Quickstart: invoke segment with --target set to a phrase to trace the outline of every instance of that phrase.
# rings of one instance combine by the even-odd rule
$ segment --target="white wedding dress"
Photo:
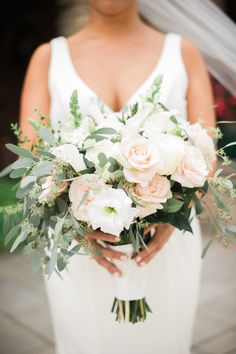
[[[190,353],[192,333],[198,298],[201,269],[201,233],[198,220],[194,217],[192,225],[195,234],[183,233],[176,229],[167,243],[151,262],[145,266],[147,271],[147,289],[146,298],[153,312],[144,323],[122,325],[115,321],[115,315],[110,312],[114,296],[113,280],[111,275],[88,256],[79,255],[72,257],[67,271],[62,271],[63,281],[54,273],[50,279],[45,279],[55,336],[56,354],[186,354]],[[50,113],[52,125],[56,130],[58,121],[64,122],[69,119],[69,97],[74,89],[78,90],[80,107],[83,113],[88,113],[89,106],[99,101],[108,112],[112,111],[79,76],[73,65],[66,39],[62,36],[51,40],[51,59],[49,71],[49,87],[51,98],[51,108]],[[160,58],[154,69],[144,82],[135,92],[126,104],[134,103],[140,94],[145,92],[150,86],[154,78],[160,73],[165,74],[161,92],[161,101],[171,108],[186,112],[186,102],[185,97],[188,84],[188,79],[181,52],[181,38],[177,34],[169,33],[166,37]]]

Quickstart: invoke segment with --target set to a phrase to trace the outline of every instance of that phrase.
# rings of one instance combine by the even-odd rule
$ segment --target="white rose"
[[[83,154],[79,152],[77,147],[71,144],[65,144],[50,149],[50,152],[56,156],[56,158],[60,159],[67,163],[71,165],[76,172],[79,172],[87,168],[84,162],[83,155]]]
[[[211,168],[211,166],[212,162],[216,161],[216,153],[214,143],[212,138],[208,135],[207,131],[203,128],[199,122],[192,124],[187,124],[185,128],[189,136],[193,142],[202,152],[207,162],[209,168]]]
[[[71,210],[73,215],[77,220],[89,222],[88,207],[93,201],[96,193],[98,193],[102,188],[106,188],[106,185],[96,175],[90,174],[84,174],[75,179],[71,184],[69,190],[69,198],[71,202]]]
[[[185,149],[180,162],[177,168],[172,175],[171,179],[178,182],[183,186],[191,188],[196,187],[200,187],[204,185],[207,176],[209,172],[203,155],[200,149],[194,146],[190,143],[185,142]]]
[[[158,152],[159,160],[157,165],[156,172],[160,175],[171,175],[175,170],[179,164],[181,160],[184,150],[185,142],[179,137],[174,135],[162,134],[157,134],[152,137],[153,144],[155,145]]]
[[[151,137],[156,134],[159,133],[172,133],[174,132],[176,128],[176,124],[169,118],[174,115],[176,119],[179,123],[180,122],[184,120],[183,116],[180,112],[173,110],[169,111],[164,111],[152,114],[148,116],[145,120],[142,125],[143,135],[147,137]]]
[[[88,212],[89,220],[94,230],[95,229],[100,228],[104,232],[119,236],[121,232],[124,228],[129,229],[130,225],[133,221],[138,212],[137,209],[132,207],[132,201],[122,189],[117,189],[109,188],[107,189],[101,190],[101,192],[95,196],[93,202],[89,204],[88,208]]]
[[[118,159],[124,169],[124,175],[128,182],[132,182],[139,183],[144,187],[147,183],[156,173],[159,160],[159,155],[157,150],[153,144],[147,139],[138,134],[132,133],[125,135],[119,145],[120,149],[120,154]]]
[[[140,184],[136,184],[134,188],[134,196],[139,204],[143,205],[143,207],[138,206],[139,211],[139,217],[145,218],[144,217],[153,213],[158,209],[163,209],[162,203],[165,203],[168,199],[172,197],[171,186],[170,182],[166,177],[155,175],[148,183],[146,187],[142,187]]]

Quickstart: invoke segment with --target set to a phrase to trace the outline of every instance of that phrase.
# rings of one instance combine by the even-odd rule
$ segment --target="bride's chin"
[[[126,11],[127,10],[136,3],[136,0],[88,0],[89,5],[95,10],[102,14],[107,15],[113,16],[118,15]]]

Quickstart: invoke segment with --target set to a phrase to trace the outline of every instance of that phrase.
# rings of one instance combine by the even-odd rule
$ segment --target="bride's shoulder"
[[[182,54],[185,65],[187,69],[191,70],[191,68],[193,68],[204,67],[205,65],[203,57],[201,52],[196,44],[191,40],[187,38],[182,38],[181,44]]]
[[[43,70],[48,68],[50,60],[50,54],[51,50],[50,46],[50,42],[46,43],[44,43],[38,46],[33,52],[30,59],[29,66],[34,67],[40,68],[40,71],[44,71]]]

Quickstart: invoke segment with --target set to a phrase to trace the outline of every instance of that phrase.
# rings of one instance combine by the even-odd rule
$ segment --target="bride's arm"
[[[188,73],[189,84],[187,94],[187,108],[188,118],[191,123],[193,123],[201,118],[206,129],[215,126],[215,113],[213,108],[213,98],[212,89],[209,76],[207,71],[201,54],[194,44],[190,41],[185,39],[182,42],[182,50],[184,62]],[[148,250],[144,248],[136,258],[137,264],[142,266],[151,261],[155,255],[159,252],[169,239],[174,229],[173,225],[165,224],[159,225],[151,225],[144,231],[147,232],[152,228],[156,226],[156,231],[148,245]]]
[[[31,146],[36,138],[36,135],[34,130],[27,120],[31,118],[38,120],[38,116],[34,111],[35,108],[40,110],[45,115],[49,115],[50,103],[50,98],[48,88],[48,75],[50,59],[50,44],[43,44],[35,50],[31,58],[26,74],[21,97],[20,112],[20,126],[26,136],[30,137],[30,142],[25,144],[26,145]],[[105,268],[111,273],[121,274],[121,272],[113,263],[108,261],[105,257],[121,259],[120,258],[125,255],[123,253],[114,251],[103,247],[96,242],[98,240],[114,242],[117,242],[115,236],[102,233],[103,232],[95,231],[88,236],[91,241],[100,251],[101,255],[94,254],[94,258],[97,262],[99,264]]]
[[[35,131],[32,126],[28,123],[28,119],[31,118],[38,120],[38,115],[34,111],[35,108],[40,110],[43,114],[48,115],[49,111],[50,103],[50,99],[48,89],[48,73],[50,57],[50,44],[43,44],[36,49],[33,54],[30,60],[25,77],[21,96],[20,107],[20,126],[26,136],[30,137],[30,142],[25,145],[31,146],[34,141],[36,137]]]

